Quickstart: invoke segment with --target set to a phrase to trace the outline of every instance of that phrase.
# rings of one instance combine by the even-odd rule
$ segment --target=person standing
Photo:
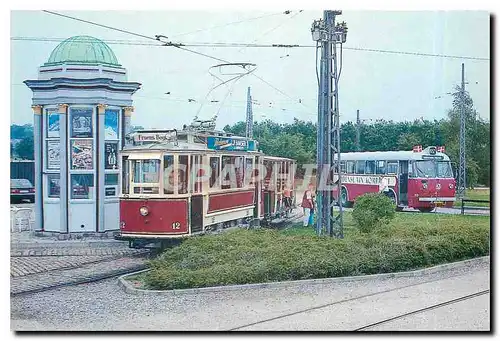
[[[288,214],[291,210],[291,202],[292,204],[291,197],[291,192],[287,185],[285,184],[284,183],[283,196],[284,202],[286,214]]]
[[[309,184],[308,188],[304,193],[301,206],[302,206],[304,213],[303,226],[306,227],[310,224],[309,223],[310,216],[314,209],[313,194],[313,188],[312,184]]]

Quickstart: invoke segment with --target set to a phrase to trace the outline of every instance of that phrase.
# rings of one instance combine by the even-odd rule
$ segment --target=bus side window
[[[354,174],[355,172],[355,162],[353,161],[347,161],[347,165],[346,166],[348,175],[349,174]]]
[[[376,174],[386,174],[386,162],[384,161],[377,161]]]
[[[388,161],[387,164],[387,174],[397,174],[398,168],[398,162],[396,161]]]
[[[375,174],[375,161],[366,161],[365,175],[366,174]]]
[[[362,161],[356,161],[356,174],[364,174],[365,172],[365,162],[364,160]]]
[[[341,173],[346,173],[346,161],[341,161],[340,166]]]

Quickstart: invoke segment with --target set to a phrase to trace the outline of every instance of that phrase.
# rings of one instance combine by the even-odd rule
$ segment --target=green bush
[[[361,196],[356,199],[352,215],[357,227],[363,232],[369,232],[385,223],[387,223],[394,218],[395,212],[395,205],[389,197],[380,193],[369,193]]]
[[[399,214],[383,229],[377,229],[369,234],[353,229],[346,230],[344,239],[337,239],[312,235],[288,235],[278,231],[264,229],[260,230],[236,230],[217,235],[194,237],[186,240],[181,245],[168,250],[149,263],[151,270],[145,273],[143,277],[147,288],[161,290],[204,287],[224,285],[349,276],[411,270],[434,265],[482,256],[489,255],[489,218],[445,215],[419,215],[419,220],[415,219],[415,215]]]

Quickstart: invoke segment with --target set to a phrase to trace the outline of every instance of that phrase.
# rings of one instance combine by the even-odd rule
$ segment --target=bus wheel
[[[389,190],[385,195],[389,197],[396,206],[397,209],[397,201],[395,193],[391,190]]]
[[[342,187],[341,192],[341,199],[342,207],[351,207],[353,203],[347,200],[348,196],[348,195],[347,191],[345,187]]]
[[[422,208],[418,208],[420,212],[426,213],[430,213],[430,212],[434,211],[435,208],[433,207],[420,207]]]

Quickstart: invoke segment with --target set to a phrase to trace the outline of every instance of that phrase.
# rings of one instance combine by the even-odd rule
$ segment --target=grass
[[[151,269],[139,278],[144,281],[144,287],[159,290],[203,287],[236,284],[268,282],[346,276],[404,271],[482,256],[489,255],[489,237],[490,221],[489,217],[433,214],[418,214],[418,220],[413,213],[398,213],[389,224],[370,233],[361,233],[353,226],[347,213],[346,217],[345,238],[341,240],[332,238],[315,236],[312,228],[295,227],[282,231],[262,229],[229,231],[223,234],[190,238],[178,246],[168,250],[150,263]]]
[[[465,193],[465,198],[467,199],[478,200],[490,200],[490,189],[467,189]],[[466,202],[463,204],[467,207],[490,207],[490,203],[480,203],[470,202]],[[454,205],[454,207],[459,208],[461,207],[461,200],[457,200]]]

